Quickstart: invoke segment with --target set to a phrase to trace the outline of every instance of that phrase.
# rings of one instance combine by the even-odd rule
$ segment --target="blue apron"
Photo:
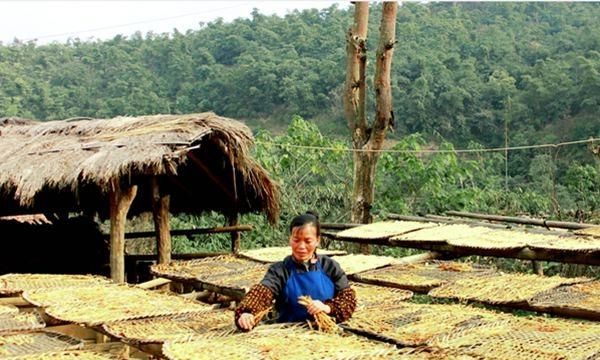
[[[298,304],[298,297],[308,295],[314,300],[326,301],[333,298],[334,294],[334,284],[323,270],[318,259],[316,265],[316,270],[299,272],[292,260],[287,262],[286,266],[290,272],[290,276],[285,285],[283,292],[283,302],[279,309],[279,322],[300,322],[308,319],[310,315],[308,313],[305,306]]]

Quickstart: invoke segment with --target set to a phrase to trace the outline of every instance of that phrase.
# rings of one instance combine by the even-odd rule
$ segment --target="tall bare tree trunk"
[[[371,125],[367,121],[365,108],[366,98],[366,83],[365,79],[366,57],[366,45],[368,14],[368,2],[356,2],[354,23],[348,34],[347,41],[347,62],[346,93],[344,97],[345,112],[351,132],[353,148],[360,151],[354,151],[352,210],[351,222],[356,223],[372,223],[371,209],[374,198],[375,172],[380,150],[383,144],[387,129],[393,126],[393,119],[390,72],[395,40],[395,24],[397,9],[397,2],[384,2],[380,28],[380,39],[377,51],[376,68],[374,83],[376,96],[376,114],[375,119]],[[369,245],[361,245],[361,252],[369,253]]]

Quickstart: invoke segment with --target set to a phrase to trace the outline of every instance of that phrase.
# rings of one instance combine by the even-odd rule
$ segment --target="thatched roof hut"
[[[198,213],[209,210],[215,210],[229,215],[250,212],[264,212],[273,223],[277,219],[279,208],[277,187],[265,171],[249,155],[249,147],[252,143],[252,134],[245,124],[210,113],[183,115],[160,115],[133,117],[119,117],[108,120],[100,119],[36,122],[20,119],[0,119],[0,216],[16,214],[82,212],[112,219],[117,215],[121,202],[129,216],[156,209],[159,200],[168,197],[167,206],[170,213]]]

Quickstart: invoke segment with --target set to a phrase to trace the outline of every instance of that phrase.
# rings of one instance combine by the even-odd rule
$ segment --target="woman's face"
[[[306,225],[293,228],[290,237],[289,242],[292,250],[292,254],[297,261],[306,261],[311,259],[321,239],[317,235],[316,227],[312,224],[306,224]]]

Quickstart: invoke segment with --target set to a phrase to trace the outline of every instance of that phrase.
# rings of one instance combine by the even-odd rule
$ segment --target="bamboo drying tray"
[[[128,359],[128,350],[126,345],[122,343],[102,343],[98,344],[85,344],[82,349],[78,350],[52,351],[47,352],[23,355],[22,356],[10,357],[10,360],[60,360],[113,360]]]
[[[595,237],[599,237],[600,239],[600,226],[592,226],[587,228],[586,228],[575,231],[575,234],[581,235]]]
[[[584,283],[561,287],[547,291],[538,295],[531,300],[529,304],[534,310],[569,316],[580,317],[590,319],[600,320],[600,281],[593,281]]]
[[[390,238],[392,241],[400,243],[407,242],[431,242],[444,244],[448,240],[467,238],[472,238],[480,236],[494,230],[491,228],[479,226],[472,226],[464,224],[453,224],[449,225],[443,225],[423,229]]]
[[[132,344],[162,343],[166,341],[214,331],[222,331],[234,327],[234,313],[228,310],[212,310],[206,312],[173,316],[167,316],[136,320],[118,322],[102,325],[103,329],[109,334],[126,342]]]
[[[461,353],[459,350],[453,349],[444,349],[429,347],[419,347],[415,348],[406,348],[399,350],[397,356],[392,359],[413,360],[482,360],[482,358]],[[386,360],[382,358],[381,360]]]
[[[533,360],[552,359],[597,359],[600,354],[600,325],[594,324],[588,324],[540,318],[532,319],[514,318],[508,321],[486,324],[472,328],[466,328],[431,339],[430,344],[446,349],[455,349],[467,354],[487,359],[529,359]]]
[[[13,333],[33,330],[40,329],[45,327],[45,323],[37,311],[32,312],[15,313],[0,315],[0,334],[9,334]]]
[[[257,263],[248,259],[235,256],[236,255],[221,255],[207,258],[185,261],[175,261],[168,264],[160,264],[151,266],[151,272],[156,275],[178,281],[192,282],[205,280],[209,276],[213,276],[220,273],[228,273],[234,271],[242,271],[246,269],[257,265]]]
[[[527,238],[530,234],[514,231],[502,229],[487,229],[492,230],[481,234],[464,237],[450,239],[446,239],[448,244],[459,248],[472,248],[503,251],[517,251],[526,247],[526,240],[523,238]]]
[[[82,350],[73,350],[69,351],[45,352],[38,354],[32,354],[14,357],[10,357],[10,360],[115,360],[126,359],[129,357],[115,355],[110,353],[105,352]]]
[[[356,294],[358,312],[366,308],[395,304],[409,299],[414,295],[411,291],[400,289],[396,289],[382,286],[372,285],[354,282],[350,283],[351,288],[355,290]]]
[[[272,263],[282,261],[286,256],[291,255],[291,250],[289,246],[283,247],[271,247],[259,249],[247,250],[240,253],[240,255],[252,260],[265,263]],[[343,250],[337,250],[317,249],[317,253],[320,255],[334,256],[335,255],[345,255],[348,253]]]
[[[313,331],[298,325],[285,326],[275,325],[265,325],[246,333],[238,333],[231,335],[202,337],[193,341],[183,342],[167,342],[163,347],[163,353],[170,360],[197,359],[282,359],[346,359],[373,358],[395,353],[396,349],[392,345],[373,342],[366,339],[351,335],[344,336]]]
[[[417,346],[424,345],[433,337],[465,327],[472,327],[491,322],[502,321],[507,315],[467,306],[459,305],[417,304],[406,303],[372,308],[367,311],[358,311],[346,322],[342,326],[351,331],[367,336],[405,346]]]
[[[460,279],[453,282],[434,289],[429,292],[429,295],[438,298],[454,298],[462,300],[472,300],[490,304],[517,305],[524,305],[535,296],[540,293],[557,287],[562,285],[573,284],[589,281],[591,279],[583,278],[564,278],[557,276],[549,277],[527,274],[503,274],[499,274]]]
[[[600,239],[597,238],[585,237],[563,236],[545,237],[536,236],[538,237],[531,237],[528,241],[528,246],[533,249],[538,249],[565,252],[575,252],[598,253],[600,256]]]
[[[350,275],[361,272],[375,269],[387,266],[396,263],[398,260],[392,257],[384,256],[367,255],[357,254],[351,254],[333,258],[341,267],[347,275]]]
[[[7,274],[0,276],[0,294],[5,295],[12,295],[19,294],[27,290],[50,288],[77,287],[81,287],[111,283],[107,278],[91,275],[74,275],[52,274]]]
[[[493,274],[493,270],[489,268],[467,263],[435,261],[428,263],[406,264],[395,265],[375,270],[363,272],[353,276],[357,281],[379,285],[395,287],[410,290],[417,292],[426,292],[434,288],[455,280],[461,278]]]
[[[221,292],[225,289],[235,291],[246,293],[250,287],[260,282],[263,278],[268,270],[269,266],[267,263],[263,265],[257,265],[238,271],[233,271],[226,273],[221,273],[206,277],[202,282],[209,285]]]
[[[1,316],[9,314],[15,314],[19,312],[19,310],[16,306],[12,305],[0,305],[0,316]]]
[[[83,345],[83,341],[79,340],[66,335],[50,332],[39,331],[21,334],[4,335],[0,335],[0,358],[47,352],[52,351],[80,349]]]
[[[79,288],[48,289],[27,291],[23,295],[25,300],[37,306],[46,307],[46,313],[56,319],[91,326],[95,326],[103,323],[156,316],[181,314],[207,311],[211,307],[179,296],[155,292],[127,285],[110,285]]]
[[[434,223],[430,223],[407,221],[387,221],[383,222],[380,222],[364,225],[341,231],[336,234],[336,238],[357,239],[368,239],[372,240],[377,239],[387,239],[393,236],[426,228],[430,228],[438,225]]]

